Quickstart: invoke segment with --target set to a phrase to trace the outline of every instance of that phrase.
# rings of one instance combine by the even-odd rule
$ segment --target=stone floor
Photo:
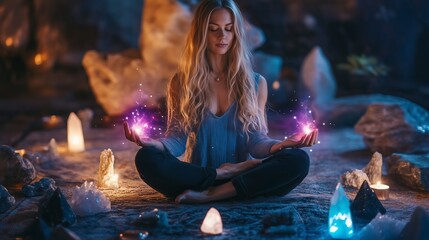
[[[60,148],[60,158],[54,161],[40,162],[34,166],[38,169],[38,178],[46,176],[54,179],[67,198],[71,198],[71,190],[85,181],[96,181],[100,151],[110,148],[115,156],[115,170],[119,175],[120,188],[116,190],[103,190],[112,202],[112,211],[85,217],[78,217],[77,223],[68,228],[83,239],[117,239],[120,233],[126,230],[135,229],[149,231],[149,239],[189,239],[196,238],[219,239],[330,239],[327,229],[330,200],[340,176],[346,171],[357,168],[363,168],[371,158],[372,152],[367,151],[360,136],[356,134],[352,128],[339,128],[321,129],[319,144],[307,150],[311,157],[310,172],[304,182],[285,197],[262,197],[246,201],[229,200],[220,202],[196,205],[178,205],[154,191],[140,180],[134,166],[133,159],[138,147],[126,141],[123,135],[121,125],[110,128],[93,128],[85,131],[86,152],[71,154],[66,151],[66,128],[32,131],[25,135],[16,147],[25,149],[29,152],[42,152],[51,138],[55,138]],[[23,198],[19,186],[8,190],[17,200],[16,206],[0,215],[0,240],[23,236],[37,214],[37,203],[41,197]],[[383,181],[391,186],[390,199],[382,202],[387,211],[386,215],[406,223],[416,206],[421,206],[429,212],[429,193],[411,191],[399,185],[384,174]],[[262,220],[267,214],[286,212],[294,217],[294,225],[289,233],[281,235],[268,235],[262,233]],[[132,223],[140,213],[155,208],[167,212],[169,219],[169,227],[157,228],[134,227]],[[215,207],[220,211],[224,225],[224,234],[213,237],[205,236],[198,230],[207,210],[211,207]],[[8,119],[8,124],[15,125],[15,131],[26,129],[19,122],[19,118]],[[349,199],[353,200],[358,190],[345,188]],[[284,133],[281,129],[272,131],[273,137],[282,138]],[[364,225],[356,225],[355,230],[359,231]]]

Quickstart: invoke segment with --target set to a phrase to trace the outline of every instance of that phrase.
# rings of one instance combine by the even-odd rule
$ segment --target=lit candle
[[[82,126],[81,122],[75,113],[71,112],[69,116],[67,123],[67,131],[68,147],[70,152],[81,152],[85,150],[84,140]]]
[[[384,184],[381,184],[378,180],[377,184],[370,185],[371,189],[376,193],[378,199],[381,200],[388,200],[389,198],[389,191],[390,187],[388,185]]]
[[[49,116],[42,117],[42,122],[44,127],[47,128],[53,128],[57,127],[63,122],[63,118],[59,116],[53,115]]]
[[[98,174],[98,187],[103,188],[113,188],[115,189],[119,187],[118,180],[118,174],[114,174],[114,155],[111,149],[106,149],[101,152],[100,156],[100,160]]]
[[[223,230],[223,226],[222,221],[220,214],[218,210],[214,208],[210,208],[206,215],[200,228],[203,233],[205,233],[214,235],[221,234]]]

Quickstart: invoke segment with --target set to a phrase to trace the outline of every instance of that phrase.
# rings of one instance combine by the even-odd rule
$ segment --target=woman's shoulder
[[[258,89],[260,85],[265,86],[267,84],[265,79],[264,76],[257,72],[254,72],[254,80],[256,89]]]

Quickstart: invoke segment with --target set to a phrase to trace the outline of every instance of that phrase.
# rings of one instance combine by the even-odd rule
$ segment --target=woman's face
[[[218,55],[222,55],[226,53],[230,48],[232,44],[234,37],[234,33],[232,13],[228,9],[222,8],[216,10],[212,12],[209,22],[207,34],[207,47],[209,51],[213,54]]]

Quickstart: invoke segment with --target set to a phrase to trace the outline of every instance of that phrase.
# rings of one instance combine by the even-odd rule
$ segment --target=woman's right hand
[[[225,163],[223,164],[218,168],[216,170],[217,173],[216,180],[229,179],[245,171],[255,167],[263,162],[259,159],[251,159],[253,160],[248,160],[238,163]]]

